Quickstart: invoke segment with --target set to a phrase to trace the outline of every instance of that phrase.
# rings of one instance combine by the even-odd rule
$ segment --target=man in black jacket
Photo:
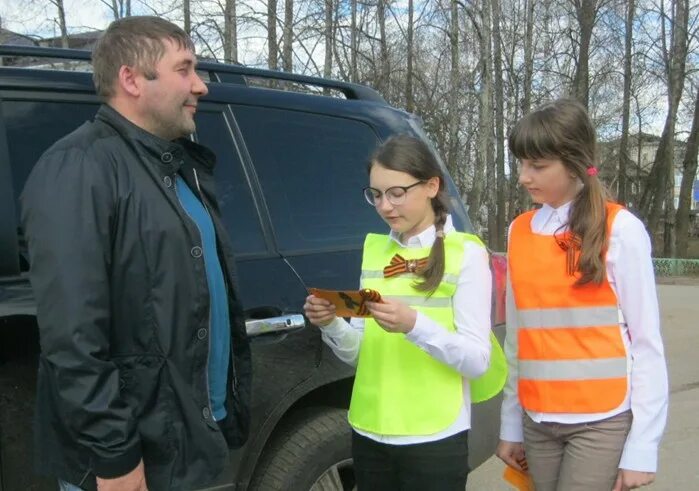
[[[235,292],[234,257],[221,221],[213,187],[214,154],[187,138],[195,129],[194,116],[199,98],[208,92],[195,70],[196,61],[191,40],[179,27],[156,17],[130,17],[113,22],[95,47],[93,58],[95,87],[105,100],[96,117],[53,145],[36,165],[22,194],[22,220],[28,242],[32,284],[37,300],[41,344],[35,426],[35,445],[38,471],[57,477],[64,490],[76,488],[125,491],[195,489],[216,477],[228,462],[228,449],[242,445],[247,436],[249,415],[250,355],[241,306]]]

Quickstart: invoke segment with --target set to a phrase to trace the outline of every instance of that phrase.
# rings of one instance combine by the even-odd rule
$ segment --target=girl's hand
[[[496,449],[496,455],[509,466],[520,471],[526,472],[528,468],[525,456],[524,445],[520,442],[512,442],[500,440]]]
[[[369,302],[365,304],[369,309],[374,319],[382,328],[388,332],[395,333],[407,333],[411,331],[415,324],[417,316],[417,312],[401,302],[383,299],[383,303]]]
[[[321,328],[326,326],[332,322],[336,317],[336,310],[334,305],[327,300],[316,297],[310,294],[306,299],[304,306],[305,315],[311,323]]]
[[[623,469],[619,469],[618,476],[613,491],[626,491],[644,486],[653,483],[655,478],[655,473],[629,470]]]

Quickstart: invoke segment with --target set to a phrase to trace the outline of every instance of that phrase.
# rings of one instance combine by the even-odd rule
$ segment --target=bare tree
[[[129,17],[131,14],[131,0],[100,0],[100,2],[107,6],[111,11],[114,19],[116,20],[123,17]]]
[[[334,45],[334,36],[333,32],[334,18],[334,7],[333,0],[324,0],[324,14],[325,19],[324,26],[324,61],[323,76],[326,78],[330,78],[332,71],[332,65]]]
[[[597,0],[573,0],[579,27],[579,44],[577,64],[573,84],[573,95],[587,107],[589,98],[589,67],[590,45],[592,37],[592,33],[597,13]]]
[[[61,35],[61,44],[63,48],[69,48],[69,40],[67,31],[66,20],[64,5],[63,0],[49,0],[51,4],[55,6],[57,10],[57,18]]]
[[[357,61],[359,45],[358,42],[359,33],[357,27],[357,0],[350,0],[351,6],[351,16],[350,39],[350,78],[352,82],[356,83],[359,79]]]
[[[456,0],[451,0],[450,5],[450,28],[448,33],[450,44],[451,65],[450,72],[449,103],[448,107],[449,117],[449,129],[448,133],[449,143],[449,148],[447,154],[447,165],[452,175],[456,169],[459,144],[459,128],[460,120],[459,99],[463,96],[459,92],[459,83],[460,79],[459,68],[459,27],[458,4]]]
[[[491,25],[491,4],[489,0],[483,0],[480,4],[479,59],[480,88],[479,99],[478,139],[475,163],[473,171],[473,183],[468,199],[469,208],[472,214],[478,214],[481,208],[486,181],[490,183],[490,176],[493,151],[492,140],[492,92]],[[493,208],[489,198],[488,205],[488,220],[489,240],[491,240],[495,225]]]
[[[292,60],[293,48],[292,50],[293,34],[294,4],[294,0],[285,0],[285,12],[283,34],[283,44],[282,57],[283,71],[292,72]]]
[[[414,37],[414,0],[408,0],[408,16],[407,39],[407,64],[406,83],[405,87],[406,93],[406,108],[408,112],[414,112],[415,108],[414,106],[413,83],[414,72],[413,68],[414,52],[414,45],[413,41]]]
[[[238,63],[237,28],[237,9],[236,0],[225,0],[224,9],[224,38],[223,40],[224,60],[228,62]]]
[[[493,53],[495,112],[495,125],[496,183],[496,211],[495,234],[491,241],[494,249],[498,251],[505,251],[505,214],[506,210],[505,193],[505,173],[504,114],[504,97],[502,59],[502,44],[500,22],[500,13],[501,5],[500,0],[492,0],[493,42]],[[493,165],[489,161],[486,165]]]
[[[191,26],[191,15],[190,0],[183,0],[183,5],[184,26],[183,26],[186,33],[191,35],[192,31]]]
[[[676,214],[676,256],[683,258],[688,256],[689,221],[693,187],[697,173],[699,142],[699,82],[695,89],[695,104],[692,124],[688,140],[687,140],[683,162],[683,170],[679,198],[678,208]]]
[[[625,204],[627,200],[627,185],[626,181],[628,164],[630,160],[628,153],[628,144],[630,117],[631,82],[632,76],[632,55],[633,25],[635,5],[635,0],[628,0],[627,5],[627,13],[625,27],[624,85],[623,92],[622,115],[622,126],[620,142],[618,178],[618,186],[617,199],[621,204]]]
[[[380,60],[381,74],[377,88],[385,94],[388,94],[390,90],[390,67],[388,49],[386,27],[386,4],[388,0],[377,0],[377,20],[379,27]]]
[[[277,26],[277,0],[267,0],[267,33],[268,55],[268,67],[272,70],[277,70],[278,66],[278,48],[276,28]]]
[[[666,219],[662,235],[663,253],[671,256],[672,240],[671,241],[674,201],[674,148],[677,113],[684,83],[687,51],[688,0],[675,0],[670,28],[671,44],[669,50],[665,45],[666,22],[669,18],[665,13],[664,0],[661,0],[660,11],[662,21],[661,26],[662,55],[667,83],[668,109],[663,130],[654,161],[640,203],[641,210],[647,218],[648,228],[654,235],[656,245],[661,244],[659,226],[661,215]]]

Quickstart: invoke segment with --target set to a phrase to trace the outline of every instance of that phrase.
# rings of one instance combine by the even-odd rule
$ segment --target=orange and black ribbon
[[[388,278],[394,276],[405,273],[415,273],[423,270],[427,267],[429,259],[427,257],[418,259],[406,260],[399,254],[395,254],[391,260],[390,264],[383,269],[384,278]]]

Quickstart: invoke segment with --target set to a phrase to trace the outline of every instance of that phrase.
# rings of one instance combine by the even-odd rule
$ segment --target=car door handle
[[[304,316],[300,314],[290,314],[280,316],[258,319],[251,319],[246,321],[246,329],[248,336],[256,336],[266,334],[286,333],[290,331],[302,328],[306,325]]]

